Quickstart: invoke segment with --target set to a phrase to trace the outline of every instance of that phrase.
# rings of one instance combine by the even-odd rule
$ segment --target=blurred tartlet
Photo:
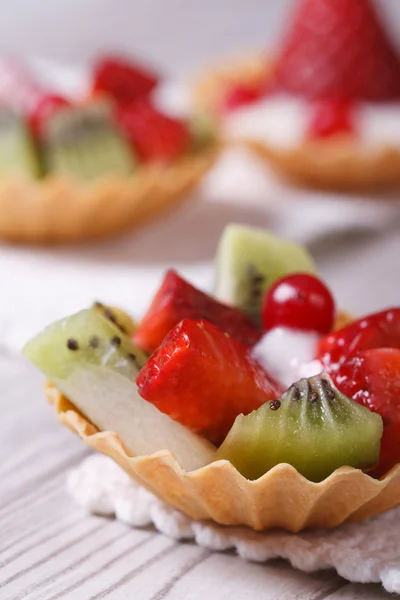
[[[189,195],[216,159],[218,147],[214,129],[198,116],[185,120],[174,118],[156,108],[151,96],[158,84],[158,78],[143,69],[119,59],[107,59],[99,62],[94,71],[90,92],[86,98],[70,99],[44,91],[34,82],[26,83],[26,75],[15,74],[11,64],[12,84],[0,85],[0,96],[3,106],[0,111],[0,238],[13,242],[34,243],[53,243],[92,239],[128,230],[174,206]]]
[[[399,415],[400,363],[400,309],[392,309],[352,322],[346,314],[336,314],[334,301],[327,287],[315,274],[315,265],[305,249],[262,230],[232,224],[224,233],[218,249],[216,299],[200,291],[173,271],[169,271],[143,319],[136,325],[122,311],[97,305],[51,325],[25,346],[24,353],[53,383],[46,385],[46,397],[55,406],[58,419],[92,448],[113,458],[128,474],[159,497],[195,519],[211,519],[227,525],[247,525],[258,530],[280,527],[296,532],[308,527],[333,527],[345,521],[360,521],[400,504],[400,420]]]
[[[194,104],[208,110],[219,118],[222,133],[229,141],[244,143],[282,174],[301,184],[330,189],[357,190],[400,186],[400,131],[396,124],[400,114],[400,60],[369,0],[349,0],[339,3],[329,0],[299,0],[285,37],[274,53],[264,56],[259,53],[244,59],[217,66],[199,78],[194,87]]]

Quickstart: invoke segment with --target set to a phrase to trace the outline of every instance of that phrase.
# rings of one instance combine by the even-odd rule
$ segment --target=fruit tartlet
[[[215,160],[217,148],[214,126],[198,114],[185,121],[168,115],[157,108],[154,98],[161,80],[158,76],[139,66],[121,59],[108,58],[98,61],[92,73],[89,92],[82,97],[67,98],[48,91],[35,81],[32,75],[16,63],[4,60],[0,64],[0,238],[16,242],[49,243],[92,239],[130,229],[175,204],[188,195]]]
[[[400,183],[400,59],[370,0],[299,0],[283,39],[270,55],[255,54],[246,59],[217,67],[200,78],[194,89],[195,104],[217,116],[223,135],[231,141],[245,143],[282,174],[302,184],[322,188],[356,190],[383,187],[398,187]]]
[[[314,263],[304,248],[262,230],[231,224],[224,232],[218,248],[215,296],[200,291],[172,270],[167,273],[145,316],[137,324],[123,311],[98,303],[50,326],[25,345],[24,354],[47,376],[46,397],[55,406],[59,420],[82,438],[90,447],[113,458],[127,473],[159,497],[195,519],[211,519],[229,525],[247,525],[258,530],[281,527],[295,532],[307,527],[332,527],[348,520],[361,520],[400,504],[400,307],[351,322],[343,312],[338,314],[330,291],[317,276]]]

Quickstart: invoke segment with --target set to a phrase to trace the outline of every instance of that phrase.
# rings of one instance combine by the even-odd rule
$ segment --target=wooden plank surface
[[[163,600],[232,600],[325,600],[381,600],[392,597],[375,585],[350,585],[331,571],[309,575],[293,570],[285,561],[274,561],[265,565],[247,563],[231,553],[212,553],[191,543],[179,543],[158,534],[151,528],[135,530],[112,520],[87,515],[73,505],[65,490],[65,474],[89,452],[81,442],[56,423],[52,409],[46,405],[41,393],[42,378],[24,360],[3,350],[0,354],[0,379],[2,392],[0,396],[0,447],[2,460],[0,466],[0,600],[101,600]]]

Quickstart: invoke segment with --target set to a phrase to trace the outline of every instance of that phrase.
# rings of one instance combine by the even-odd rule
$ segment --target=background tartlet
[[[219,150],[215,147],[188,156],[173,164],[167,165],[155,165],[143,167],[139,173],[124,178],[112,177],[105,177],[93,182],[83,182],[59,176],[50,176],[38,181],[26,180],[16,177],[0,177],[0,237],[6,241],[37,244],[59,243],[88,240],[114,234],[132,229],[166,210],[170,209],[189,196],[216,159]]]
[[[218,153],[218,145],[213,124],[202,121],[201,115],[192,115],[185,119],[172,115],[157,104],[157,95],[164,84],[159,75],[146,67],[118,57],[105,57],[98,60],[89,72],[75,73],[81,82],[75,90],[59,91],[57,87],[57,66],[49,70],[50,89],[39,82],[47,70],[0,58],[0,238],[8,241],[27,243],[57,243],[93,239],[131,229],[166,209],[173,206],[190,193],[213,163]],[[59,85],[64,82],[61,68]]]
[[[350,135],[339,135],[329,141],[316,139],[305,141],[298,147],[291,149],[282,149],[248,136],[233,135],[221,125],[220,135],[227,145],[243,145],[253,152],[267,166],[275,168],[279,173],[299,184],[321,189],[351,191],[365,191],[381,188],[399,187],[400,183],[400,151],[394,146],[383,147],[376,153],[360,151],[360,144]],[[208,71],[198,78],[193,87],[193,101],[196,109],[208,110],[213,114],[217,114],[221,100],[228,87],[239,85],[255,85],[268,74],[269,67],[264,56],[255,52],[254,55],[227,62]]]
[[[397,50],[371,2],[346,4],[326,3],[322,12],[320,2],[313,0],[298,0],[283,39],[269,56],[258,53],[211,68],[194,83],[193,102],[219,116],[222,133],[232,142],[240,142],[248,146],[264,161],[298,183],[321,188],[345,190],[367,190],[384,187],[398,187],[400,183],[400,136],[394,125],[400,110],[400,61]]]

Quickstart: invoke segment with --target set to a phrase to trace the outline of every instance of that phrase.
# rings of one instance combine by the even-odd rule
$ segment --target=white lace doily
[[[287,559],[296,568],[306,572],[334,568],[340,576],[352,582],[381,582],[386,590],[393,593],[400,593],[400,508],[371,519],[363,524],[344,525],[331,531],[312,531],[296,534],[279,531],[259,533],[244,527],[224,527],[214,523],[194,521],[159,500],[153,495],[135,483],[110,459],[100,455],[92,455],[68,475],[68,489],[76,504],[93,513],[110,516],[114,515],[119,520],[134,527],[141,527],[153,524],[158,531],[175,539],[193,540],[201,546],[217,551],[234,549],[241,558],[252,561],[262,562],[277,558]]]

